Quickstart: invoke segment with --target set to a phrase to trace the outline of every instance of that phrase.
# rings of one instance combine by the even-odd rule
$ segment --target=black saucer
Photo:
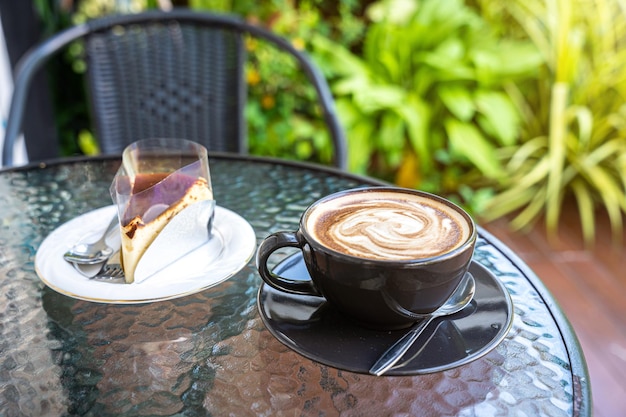
[[[293,295],[280,292],[263,283],[259,290],[257,303],[260,315],[268,330],[281,342],[305,357],[332,367],[359,373],[368,373],[369,369],[376,361],[406,330],[381,331],[362,327],[338,312],[321,297]],[[430,324],[415,344],[394,368],[388,371],[385,375],[415,375],[443,371],[466,364],[481,357],[496,347],[504,338],[510,329],[513,319],[513,305],[509,294],[501,282],[480,264],[473,262],[469,269],[476,281],[476,291],[474,299],[464,310],[452,316],[436,319]],[[309,276],[300,253],[296,253],[281,262],[273,271],[280,275],[292,279],[308,280]]]

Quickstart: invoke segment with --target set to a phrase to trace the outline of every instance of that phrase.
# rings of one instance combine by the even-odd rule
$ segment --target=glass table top
[[[481,229],[474,259],[504,284],[513,302],[513,325],[503,342],[483,357],[458,368],[423,375],[378,377],[332,368],[306,358],[278,341],[264,326],[257,309],[257,294],[262,282],[252,260],[233,277],[214,287],[182,298],[138,305],[111,305],[78,300],[55,292],[41,283],[34,269],[34,258],[41,241],[58,226],[85,212],[112,204],[107,190],[120,162],[115,157],[92,160],[74,160],[56,164],[0,172],[0,410],[2,415],[135,416],[140,415],[189,416],[220,415],[338,415],[503,416],[507,415],[552,416],[590,415],[591,403],[585,360],[567,320],[538,278],[498,240]],[[216,203],[243,216],[252,225],[258,242],[276,230],[296,230],[302,211],[315,200],[334,191],[378,182],[332,170],[302,164],[215,155],[209,160]],[[274,266],[293,253],[286,249],[271,258]]]

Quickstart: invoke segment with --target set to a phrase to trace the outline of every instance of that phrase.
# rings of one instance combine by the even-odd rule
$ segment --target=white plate
[[[224,208],[216,206],[213,227],[214,235],[209,242],[176,261],[158,273],[159,277],[147,279],[141,283],[125,284],[114,284],[90,280],[77,272],[62,256],[75,242],[95,240],[104,230],[116,212],[116,207],[112,205],[86,213],[63,224],[46,237],[38,249],[35,260],[36,273],[46,285],[58,292],[74,298],[97,302],[122,304],[129,303],[143,303],[176,298],[195,293],[225,281],[244,267],[252,257],[256,248],[256,239],[253,229],[247,221],[237,214]]]

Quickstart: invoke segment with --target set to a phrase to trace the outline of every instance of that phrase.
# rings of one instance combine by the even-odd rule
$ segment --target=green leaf
[[[536,194],[536,188],[517,188],[512,188],[495,196],[488,204],[483,214],[486,220],[493,220],[515,211],[528,204]]]
[[[359,76],[366,77],[369,73],[368,66],[357,56],[353,54],[345,47],[321,35],[314,35],[311,40],[311,44],[315,52],[315,60],[319,67],[335,74],[352,77]]]
[[[615,162],[615,168],[619,178],[620,178],[622,183],[622,188],[626,194],[626,149],[622,149],[621,153],[619,153],[617,158]]]
[[[96,155],[100,153],[100,151],[98,143],[95,139],[90,131],[86,130],[80,130],[78,137],[78,145],[82,152],[86,155]]]
[[[448,56],[443,55],[439,55],[435,53],[425,53],[422,59],[422,63],[431,67],[438,72],[438,79],[446,81],[451,81],[455,80],[462,81],[472,81],[476,79],[475,70],[470,66],[460,62],[456,63],[452,66]]]
[[[592,242],[595,232],[594,202],[589,189],[585,185],[584,181],[577,179],[571,183],[572,190],[577,201],[582,231],[585,242]]]
[[[489,91],[481,90],[476,93],[475,97],[477,109],[484,117],[481,122],[486,125],[487,130],[495,136],[502,145],[509,146],[514,145],[518,136],[520,122],[518,114],[513,104],[506,94],[495,91]]]
[[[540,188],[533,193],[530,202],[528,202],[522,211],[511,221],[511,225],[514,229],[519,230],[523,229],[533,223],[539,216],[544,207],[545,199],[545,188]]]
[[[354,98],[355,102],[362,111],[369,113],[392,108],[405,101],[406,93],[403,89],[397,86],[389,85],[371,85],[366,89],[354,92]]]
[[[626,195],[614,177],[611,176],[606,170],[599,166],[589,167],[585,172],[596,190],[600,190],[600,196],[603,202],[604,207],[608,214],[613,236],[618,239],[621,238],[623,232],[622,225],[622,215],[626,210]]]
[[[567,129],[566,111],[569,92],[569,85],[562,83],[556,83],[552,85],[551,92],[549,131],[549,144],[550,172],[547,180],[546,223],[549,229],[555,229],[559,217],[561,202],[564,194],[563,169],[566,155],[567,139],[568,134]]]
[[[582,165],[590,167],[605,163],[620,154],[626,155],[626,140],[618,138],[604,143],[590,152],[581,152],[580,157]]]
[[[399,117],[396,113],[388,112],[382,115],[380,127],[377,137],[380,145],[379,148],[390,154],[399,153],[401,155],[404,149],[405,137],[404,133],[405,131],[405,125],[403,119]],[[398,155],[392,155],[391,159],[397,159]]]
[[[448,84],[447,85],[443,85],[436,91],[439,97],[450,112],[460,120],[466,122],[473,118],[475,110],[475,106],[470,93],[466,86]]]
[[[453,38],[445,39],[434,51],[433,57],[434,55],[441,59],[447,59],[449,63],[456,62],[461,62],[464,58],[466,51],[465,47],[461,39],[455,37]]]
[[[547,146],[547,138],[544,136],[540,136],[527,141],[519,146],[511,157],[507,165],[507,169],[512,172],[519,172],[524,164],[532,157],[537,156],[541,154],[545,154]]]
[[[534,164],[530,165],[530,169],[523,170],[521,176],[515,176],[515,188],[526,188],[537,184],[544,183],[549,175],[550,169],[550,161],[548,157],[544,157],[534,162]]]
[[[365,77],[361,77],[356,76],[352,77],[347,77],[340,80],[334,83],[332,88],[335,94],[340,95],[338,96],[345,95],[354,94],[369,88],[371,81]]]
[[[567,110],[566,114],[567,120],[577,121],[578,133],[576,136],[576,145],[579,147],[587,148],[590,144],[593,128],[593,115],[590,110],[590,109],[584,106],[570,106]]]
[[[534,45],[526,42],[520,42],[503,40],[495,44],[493,44],[486,48],[475,49],[470,52],[471,59],[475,66],[481,83],[488,85],[492,85],[498,83],[503,79],[517,79],[530,76],[538,73],[540,66],[543,62],[542,56]]]
[[[353,126],[359,123],[363,117],[361,113],[354,104],[352,100],[345,98],[338,98],[335,103],[335,108],[342,124],[346,130],[350,130]]]
[[[414,18],[414,22],[420,26],[429,28],[425,32],[429,34],[433,39],[439,41],[448,38],[457,33],[462,26],[471,24],[477,17],[472,10],[465,5],[462,0],[423,0]]]
[[[373,140],[375,127],[374,124],[367,120],[363,120],[362,122],[356,125],[351,129],[351,133],[348,137],[348,144],[350,151],[348,154],[348,165],[349,171],[355,173],[363,175],[366,174],[374,148],[374,144]]]
[[[620,187],[620,184],[617,179],[610,174],[607,170],[601,166],[590,166],[583,172],[585,175],[598,191],[605,204],[605,207],[611,216],[611,220],[615,217],[619,216],[618,212],[620,208],[626,212],[626,195]]]
[[[416,2],[411,0],[384,0],[382,1],[375,2],[366,9],[367,16],[374,22],[386,21],[398,24],[405,24],[418,7]]]
[[[402,116],[406,123],[409,140],[413,150],[419,158],[423,172],[430,172],[432,168],[432,156],[433,151],[431,149],[432,143],[428,128],[430,124],[431,117],[431,108],[418,96],[413,94],[409,94],[404,102],[395,108],[395,111]]]
[[[399,81],[401,77],[401,63],[396,55],[387,50],[379,50],[378,54],[380,63],[384,68],[386,75],[385,79],[395,82]]]
[[[495,148],[481,133],[475,126],[452,119],[447,119],[444,124],[450,142],[452,153],[466,158],[470,161],[482,172],[489,178],[496,179],[502,178],[504,173],[496,154]]]

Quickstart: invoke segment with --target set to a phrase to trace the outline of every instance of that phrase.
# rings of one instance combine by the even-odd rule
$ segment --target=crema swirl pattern
[[[468,233],[463,226],[463,221],[453,209],[440,204],[433,204],[429,201],[385,200],[375,199],[371,201],[364,200],[338,208],[334,211],[325,213],[324,228],[318,228],[317,234],[322,243],[337,251],[359,257],[370,259],[399,260],[424,259],[447,253],[462,245],[468,238]]]

